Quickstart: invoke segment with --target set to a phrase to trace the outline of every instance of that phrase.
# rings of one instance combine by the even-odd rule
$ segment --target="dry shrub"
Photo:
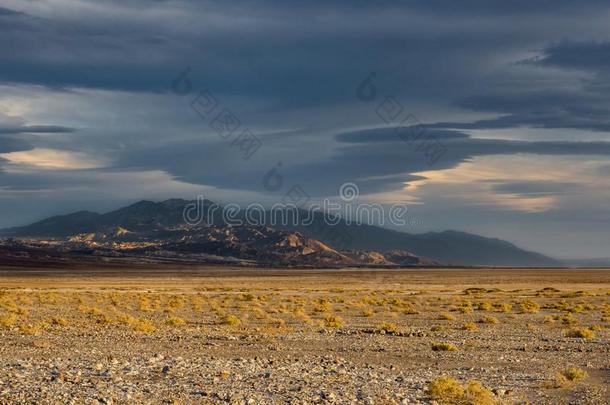
[[[428,387],[428,394],[435,400],[442,404],[451,405],[491,405],[497,403],[492,392],[483,386],[480,382],[473,380],[468,382],[467,386],[463,387],[458,381],[450,377],[440,377],[431,382]]]
[[[577,382],[582,380],[588,377],[588,373],[585,371],[579,368],[575,367],[565,368],[561,373],[561,375],[565,377],[568,380],[572,382]]]
[[[593,330],[586,328],[575,328],[568,331],[567,336],[570,337],[579,338],[590,339],[595,337],[595,334]]]
[[[569,367],[556,374],[553,388],[567,388],[587,378],[588,378],[588,373],[585,371],[577,367]]]
[[[555,322],[555,318],[552,316],[546,316],[543,318],[543,322],[549,324],[551,324]]]
[[[153,323],[149,320],[136,318],[126,314],[122,314],[118,316],[117,321],[132,328],[135,331],[145,333],[153,333],[156,329]]]
[[[508,303],[500,303],[502,304],[497,304],[497,308],[496,306],[498,312],[508,312],[512,311],[512,305]]]
[[[458,308],[458,310],[459,312],[467,314],[473,312],[473,310],[471,306],[462,306]]]
[[[112,319],[107,315],[106,314],[102,314],[93,318],[97,324],[103,325],[107,325],[112,323]]]
[[[519,305],[519,308],[522,313],[535,313],[539,312],[540,308],[540,305],[533,301],[529,300],[524,300],[526,301],[522,301]]]
[[[25,324],[20,326],[19,329],[20,332],[25,335],[34,335],[38,334],[43,330],[44,326],[44,324],[40,323],[36,323],[32,324]]]
[[[182,297],[176,296],[174,296],[170,298],[170,299],[165,310],[165,312],[172,313],[179,309],[183,308],[184,306],[184,301]]]
[[[314,312],[325,313],[323,312],[328,312],[332,309],[332,305],[331,304],[328,300],[324,299],[319,299],[314,306]]]
[[[567,313],[559,318],[564,325],[574,325],[578,323],[578,320],[574,318],[572,314],[571,313]]]
[[[303,323],[307,325],[309,325],[313,324],[313,322],[311,318],[306,314],[304,310],[299,308],[300,309],[296,309],[293,313],[294,317]]]
[[[447,312],[443,312],[439,315],[439,319],[444,320],[448,320],[452,321],[456,319],[454,316]]]
[[[435,351],[456,351],[458,350],[456,346],[450,343],[433,343],[432,346],[432,350]]]
[[[339,328],[344,326],[345,324],[344,320],[340,317],[339,316],[335,316],[329,315],[331,316],[327,316],[324,320],[324,325],[325,327],[334,328]]]
[[[462,292],[466,295],[474,295],[486,293],[488,291],[484,288],[476,287],[471,287],[466,289]]]
[[[156,329],[154,325],[150,320],[146,319],[135,319],[130,325],[135,331],[145,333],[151,333],[155,331]]]
[[[66,325],[67,327],[69,323],[68,320],[62,317],[54,317],[51,322],[53,325],[65,327]]]
[[[388,334],[397,332],[397,327],[396,325],[392,323],[382,322],[376,326],[375,332],[380,334],[384,334],[388,333]]]
[[[462,330],[472,331],[473,332],[478,331],[478,328],[476,324],[472,322],[467,322],[462,326]]]
[[[241,324],[241,320],[235,316],[230,314],[226,314],[221,317],[220,322],[221,324],[231,326],[238,326]]]
[[[361,315],[364,317],[372,317],[374,315],[374,311],[368,308],[366,308],[362,310]]]
[[[153,310],[153,308],[150,299],[147,297],[140,297],[139,301],[138,302],[138,310],[142,312],[149,312]]]
[[[13,313],[11,313],[0,317],[0,326],[7,328],[14,326],[17,321],[17,316]]]
[[[175,316],[169,316],[166,321],[166,323],[167,325],[177,327],[186,325],[186,321],[183,319],[179,317]]]
[[[497,324],[501,322],[496,318],[492,316],[484,316],[486,317],[482,317],[479,321],[479,323],[492,324]]]

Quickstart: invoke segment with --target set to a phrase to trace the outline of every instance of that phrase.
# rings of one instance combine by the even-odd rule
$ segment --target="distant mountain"
[[[605,268],[610,268],[610,258],[593,258],[591,259],[575,259],[563,260],[564,265],[572,267],[576,267]]]
[[[340,219],[336,225],[326,225],[323,213],[316,213],[309,225],[292,225],[300,221],[292,221],[289,214],[284,226],[274,226],[278,230],[289,232],[297,232],[303,237],[313,239],[337,251],[379,252],[383,255],[393,251],[404,251],[416,257],[430,257],[443,263],[455,265],[473,265],[539,267],[560,266],[561,262],[540,254],[524,250],[506,241],[456,231],[434,232],[419,234],[405,233],[374,226],[349,224]],[[80,234],[95,233],[107,233],[120,228],[132,233],[156,233],[159,237],[173,228],[185,228],[183,214],[186,207],[194,202],[178,199],[174,199],[161,202],[141,201],[132,205],[104,214],[99,214],[83,211],[67,215],[52,217],[26,226],[0,230],[0,236],[47,238],[65,238]],[[219,209],[210,218],[210,225],[224,226]],[[209,208],[215,204],[211,201],[205,200],[202,205],[201,217],[206,218]],[[375,257],[368,257],[368,262],[375,263]],[[347,257],[354,258],[348,254],[343,254]]]
[[[186,205],[191,202],[179,199],[171,199],[161,202],[154,202],[144,200],[123,208],[103,214],[99,214],[87,211],[81,211],[71,214],[51,217],[22,227],[17,227],[0,230],[0,236],[54,237],[65,237],[81,233],[102,232],[108,229],[120,227],[134,231],[149,231],[154,229],[178,226],[184,223],[183,212]],[[200,205],[207,207],[215,203],[206,200]],[[217,214],[216,220],[219,224],[223,218]]]
[[[305,237],[297,232],[281,231],[270,227],[245,225],[241,226],[204,226],[167,228],[135,232],[121,227],[104,232],[82,233],[65,238],[51,239],[7,238],[0,241],[0,266],[25,267],[73,266],[85,263],[96,265],[107,264],[109,259],[118,265],[130,265],[143,263],[189,265],[196,264],[227,264],[247,266],[290,267],[391,267],[436,266],[441,264],[433,260],[419,257],[407,251],[393,251],[388,253],[356,251],[338,251],[317,240]]]
[[[455,265],[474,265],[532,267],[541,267],[562,266],[561,262],[541,254],[524,250],[504,240],[455,231],[433,232],[418,234],[411,234],[368,225],[348,225],[343,221],[336,225],[332,231],[321,224],[321,220],[316,220],[313,225],[307,226],[288,227],[313,238],[332,244],[333,239],[347,240],[346,244],[350,249],[358,249],[386,251],[396,249],[404,249],[421,256],[431,257],[442,262]]]

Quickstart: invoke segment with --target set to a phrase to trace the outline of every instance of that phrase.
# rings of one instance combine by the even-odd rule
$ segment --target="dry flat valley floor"
[[[419,269],[407,270],[257,270],[209,268],[205,269],[140,271],[130,270],[0,270],[0,403],[116,404],[121,403],[211,403],[262,404],[274,403],[463,404],[610,404],[610,270],[600,270]]]

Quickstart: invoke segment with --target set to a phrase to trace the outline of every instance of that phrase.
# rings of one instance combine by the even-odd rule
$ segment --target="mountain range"
[[[322,212],[315,213],[308,224],[291,220],[292,211],[287,213],[287,220],[280,225],[269,224],[230,226],[223,222],[221,211],[208,211],[215,204],[210,200],[199,201],[205,223],[192,226],[184,223],[184,209],[196,201],[173,199],[161,202],[143,201],[103,214],[86,211],[51,217],[26,226],[2,229],[0,236],[5,238],[2,247],[5,252],[24,250],[30,252],[61,251],[65,254],[83,254],[115,257],[119,256],[182,260],[198,262],[223,262],[268,265],[318,266],[363,266],[368,265],[391,266],[435,265],[549,267],[561,265],[558,260],[522,249],[506,241],[455,231],[434,232],[411,234],[369,225],[357,225],[336,217],[336,224],[328,225]],[[240,212],[234,218],[243,218],[244,214]]]

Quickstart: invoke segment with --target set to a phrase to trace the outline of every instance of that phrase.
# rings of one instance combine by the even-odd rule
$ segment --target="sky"
[[[343,183],[357,184],[361,202],[405,203],[413,220],[398,230],[415,233],[452,229],[505,239],[525,248],[560,258],[610,257],[610,22],[610,5],[607,1],[525,0],[320,1],[94,0],[0,0],[0,211],[0,227],[21,225],[53,215],[84,209],[103,212],[143,199],[194,198],[198,195],[220,202],[272,204],[297,185],[312,201],[336,198]],[[270,185],[271,172],[282,180]]]

